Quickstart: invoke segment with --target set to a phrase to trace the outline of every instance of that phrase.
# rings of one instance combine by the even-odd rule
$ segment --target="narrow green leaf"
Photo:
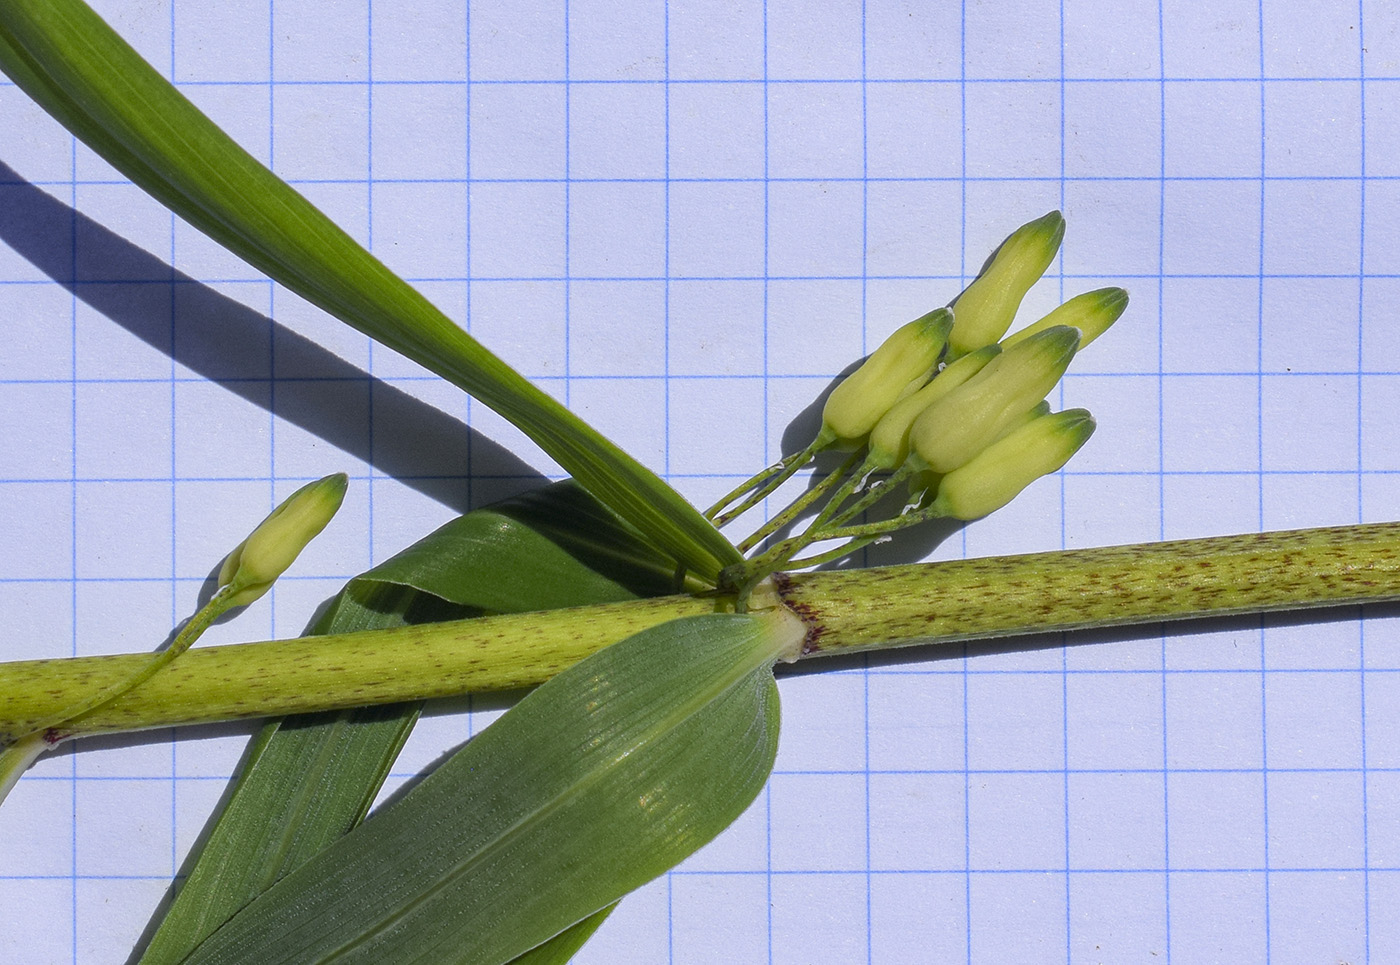
[[[339,633],[465,615],[462,607],[515,612],[632,598],[633,593],[652,588],[666,561],[643,540],[578,485],[564,481],[464,515],[353,581],[312,626],[311,633]],[[418,717],[419,703],[292,718],[266,725],[254,739],[225,808],[215,820],[186,879],[145,950],[139,965],[175,965],[211,932],[270,885],[345,834],[363,819]],[[590,928],[576,927],[536,951],[543,965],[552,946],[577,949],[605,916],[600,915]],[[605,545],[598,551],[567,550],[597,542]]]
[[[738,553],[704,517],[659,478],[487,350],[300,195],[240,147],[162,77],[80,0],[11,0],[0,6],[0,68],[55,118],[128,177],[197,228],[284,285],[354,327],[458,385],[518,426],[601,500],[694,572],[712,582],[724,566],[741,561]]]
[[[640,633],[587,659],[538,688],[404,796],[267,891],[202,944],[188,960],[190,964],[339,962],[498,965],[541,943],[673,866],[730,824],[751,802],[767,780],[777,747],[778,703],[770,666],[801,637],[777,616],[716,614],[673,621]]]

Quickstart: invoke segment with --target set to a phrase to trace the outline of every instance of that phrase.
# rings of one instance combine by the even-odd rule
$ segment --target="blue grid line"
[[[572,140],[573,136],[572,91],[572,40],[570,30],[571,0],[563,0],[562,13],[563,17],[564,127],[564,217],[563,230],[564,300],[564,405],[569,405],[571,394],[570,389],[572,370],[572,297],[574,277],[572,273],[573,171]]]
[[[951,280],[956,276],[937,274],[871,274],[866,278],[851,274],[775,274],[766,278],[758,275],[684,275],[673,277],[670,281],[722,282],[797,281],[936,281]],[[1262,274],[1179,272],[1160,275],[1118,271],[1114,277],[1123,280],[1240,280],[1244,281],[1271,280],[1357,280],[1355,272],[1271,272]],[[407,276],[410,283],[517,282],[641,282],[660,283],[668,280],[658,275],[576,275],[569,277],[549,275],[491,276],[467,278],[462,275]],[[156,279],[96,279],[63,283],[68,287],[79,289],[90,286],[117,287],[168,286],[169,282]],[[211,284],[271,284],[249,279],[216,279]],[[1066,273],[1064,278],[1103,280],[1103,273]],[[5,285],[21,287],[42,286],[43,282],[27,279],[7,281]],[[1400,273],[1372,272],[1369,277],[1373,279],[1397,279]]]
[[[60,378],[0,378],[0,386],[89,385],[168,385],[191,385],[212,384],[226,386],[279,383],[283,385],[311,385],[326,384],[359,385],[387,384],[392,386],[437,383],[436,376],[396,375],[383,378],[367,374],[360,376],[275,376],[221,377],[177,376],[173,379],[150,377],[79,378],[75,380]],[[757,380],[807,382],[827,377],[818,372],[770,374],[744,373],[706,374],[702,373],[668,374],[663,373],[577,374],[569,377],[573,381],[627,382],[636,381],[744,382]],[[1168,370],[1160,373],[1161,380],[1256,378],[1272,379],[1357,377],[1357,371],[1300,368],[1292,370],[1237,371],[1225,370]],[[1125,379],[1136,380],[1155,378],[1159,373],[1144,370],[1116,372],[1068,372],[1064,382]],[[1366,376],[1388,378],[1400,377],[1400,370],[1374,368],[1361,371]],[[527,373],[531,381],[564,381],[564,376],[547,372]],[[1383,474],[1389,470],[1365,469],[1362,474]],[[1289,474],[1297,470],[1268,470],[1264,473]],[[31,477],[9,481],[33,481]]]
[[[78,621],[77,566],[79,540],[78,525],[77,449],[75,445],[69,459],[70,557],[69,575],[72,582],[69,597],[71,634],[70,657],[80,653],[77,635]],[[74,817],[69,838],[70,856],[70,912],[72,925],[71,950],[73,962],[78,962],[78,890],[77,886],[79,863],[77,758],[74,754],[69,760],[67,775],[70,781],[69,806]],[[70,277],[77,278],[77,141],[70,138],[69,163],[74,180],[69,186],[69,205],[72,212],[69,218]],[[69,370],[73,380],[77,377],[78,339],[78,298],[70,294],[70,349]],[[73,382],[70,395],[70,437],[77,440],[77,384]]]
[[[1235,875],[1313,875],[1364,874],[1368,869],[1358,866],[1339,865],[1271,868],[1253,866],[1193,867],[1163,866],[1120,867],[1076,866],[1069,870],[1073,875],[1164,875],[1168,874]],[[769,872],[740,869],[728,870],[695,870],[679,868],[667,873],[675,877],[749,877],[770,874],[775,877],[819,876],[860,878],[868,874],[864,869],[782,869]],[[1067,869],[1046,866],[1003,867],[988,866],[972,868],[973,875],[1025,875],[1064,876]],[[963,869],[929,867],[925,868],[873,868],[868,873],[872,877],[894,877],[924,875],[964,875]],[[74,881],[167,881],[169,875],[141,874],[85,874],[76,877]],[[65,875],[0,875],[0,881],[28,881],[69,880]],[[1400,866],[1373,867],[1368,870],[1385,873],[1400,872]]]
[[[1069,761],[1070,755],[1068,650],[1062,649],[1060,659],[1060,691],[1059,698],[1061,718],[1060,740],[1063,769],[1061,774],[1062,812],[1064,831],[1062,840],[1064,865],[1063,879],[1065,961],[1071,961],[1073,956],[1073,911],[1070,785]],[[1067,128],[1065,110],[1065,2],[1059,0],[1058,21],[1059,41],[1058,62],[1060,77],[1059,87],[1059,163],[1058,210],[1063,211],[1066,206],[1066,189],[1065,185]],[[1066,507],[1065,478],[1062,472],[1058,477],[1059,543],[1061,550],[1066,546]],[[1064,254],[1062,249],[1055,258],[1058,263],[1057,301],[1061,303],[1065,300]],[[1064,402],[1064,381],[1055,389],[1061,409]],[[1067,639],[1065,634],[1058,634],[1061,644]]]
[[[970,175],[966,176],[930,175],[872,176],[868,178],[835,175],[830,177],[776,176],[765,178],[741,176],[699,176],[670,178],[638,176],[547,177],[543,176],[479,177],[471,179],[473,184],[496,185],[635,184],[640,185],[689,184],[938,184],[972,183],[985,184],[1102,184],[1125,183],[1159,184],[1300,183],[1351,183],[1400,181],[1400,175],[1358,174],[1173,175],[1164,177],[1154,175],[1092,175],[1084,174]],[[299,178],[289,177],[282,180],[295,187],[334,186],[366,186],[368,179],[355,177]],[[454,185],[463,183],[458,177],[377,177],[373,183],[395,185]],[[62,180],[37,179],[25,181],[0,180],[0,186],[64,187],[68,182]],[[89,178],[76,181],[80,187],[124,187],[129,183],[114,179]]]
[[[869,215],[870,211],[869,188],[869,119],[867,65],[869,45],[866,0],[861,0],[861,29],[860,46],[861,68],[861,167],[862,183],[861,212],[861,318],[862,352],[869,353]],[[862,781],[864,820],[865,918],[865,954],[867,962],[873,960],[874,934],[874,919],[871,878],[872,858],[870,754],[870,661],[868,653],[861,658],[861,708],[863,775]],[[869,549],[861,549],[860,556],[862,563],[868,563]]]
[[[171,428],[169,447],[170,470],[167,481],[169,488],[169,544],[170,558],[169,577],[170,595],[169,622],[171,627],[179,626],[181,618],[176,590],[178,584],[176,463],[178,434],[177,430],[176,383],[177,364],[172,352],[167,373],[169,390],[168,416]],[[173,877],[178,869],[178,831],[179,825],[177,783],[178,744],[172,733],[168,743],[170,831],[169,850],[169,871]],[[169,266],[168,279],[171,283],[168,289],[168,336],[170,345],[176,345],[177,314],[174,281],[178,274],[176,252],[176,217],[171,211],[167,217],[169,239],[168,256]],[[173,4],[168,12],[168,28],[170,32],[169,57],[169,77],[176,76],[176,35]]]
[[[969,651],[966,643],[961,649],[961,671],[963,798],[963,872],[964,948],[968,965],[972,965],[973,956],[972,871],[971,842],[971,723],[969,689]],[[967,203],[968,186],[967,139],[965,134],[959,138],[960,157],[959,172],[960,177],[959,258],[960,283],[965,285],[967,280]],[[959,33],[960,54],[959,115],[961,132],[967,130],[967,0],[960,0]],[[966,533],[959,534],[961,556],[967,556]]]
[[[763,206],[762,364],[765,376],[770,372],[771,276],[771,238],[770,129],[769,20],[768,2],[761,4],[762,30],[762,100],[763,132],[762,136]],[[765,833],[764,843],[766,956],[767,965],[773,965],[774,956],[773,879],[773,818],[771,781],[761,793],[764,801]],[[770,403],[769,382],[765,377],[763,393],[764,418],[762,424],[764,460],[773,458],[768,416]],[[766,515],[768,508],[766,499],[764,505]]]
[[[542,79],[532,78],[501,78],[375,79],[375,85],[385,87],[464,87],[517,86],[540,87],[588,86],[609,87],[661,87],[668,83],[681,86],[844,85],[942,85],[959,87],[997,85],[1022,86],[1032,85],[1051,86],[1078,84],[1094,86],[1111,85],[1184,84],[1353,84],[1360,83],[1383,84],[1400,82],[1400,75],[1320,75],[1248,75],[1209,76],[1077,77],[1068,76],[1026,77],[866,77],[832,78],[827,77],[763,78],[750,77],[649,79],[603,78]],[[365,81],[324,78],[311,80],[276,80],[275,87],[360,87]],[[244,80],[180,79],[177,86],[181,88],[210,87],[263,87],[265,82]],[[11,81],[0,81],[0,88],[14,86]]]
[[[1273,953],[1270,860],[1270,819],[1269,774],[1266,766],[1262,782],[1263,895],[1264,954],[1266,963],[1271,962]],[[1262,371],[1263,361],[1265,302],[1264,273],[1266,246],[1265,230],[1267,206],[1266,184],[1261,180],[1259,187],[1260,230],[1258,267],[1260,275],[1258,286],[1258,338],[1256,364]],[[1268,671],[1265,618],[1261,615],[1258,620],[1258,631],[1260,658],[1259,684],[1260,694],[1260,735],[1262,760],[1268,763]],[[1265,68],[1264,17],[1264,1],[1258,0],[1260,81],[1259,86],[1260,110],[1260,172],[1268,170],[1267,139],[1268,128],[1267,87],[1263,81]],[[1257,491],[1258,526],[1263,529],[1265,498],[1263,483],[1264,458],[1262,414],[1264,410],[1263,378],[1259,376],[1256,380],[1256,458],[1260,473]]]
[[[1234,477],[1265,478],[1351,477],[1356,474],[1352,470],[1319,468],[1311,469],[1254,471],[1250,470],[1139,470],[1084,470],[1064,473],[1065,478],[1153,478]],[[67,482],[91,485],[169,482],[170,476],[155,477],[129,476],[94,477],[80,476],[70,480],[65,477],[40,477],[0,479],[0,486],[22,487]],[[309,482],[321,477],[312,475],[284,475],[210,476],[181,474],[177,478],[182,482],[243,482],[276,480]],[[406,481],[454,480],[468,478],[466,473],[396,473],[394,478]],[[471,477],[480,480],[529,480],[541,478],[541,474],[534,472],[510,473],[476,473]],[[709,473],[672,473],[670,478],[695,480],[712,479],[739,479],[748,478],[740,474],[719,472]],[[1388,470],[1368,470],[1360,474],[1362,478],[1388,478],[1400,475],[1400,469]],[[373,478],[367,474],[347,473],[351,480],[358,481]],[[544,475],[561,478],[557,473]],[[1233,535],[1223,532],[1218,535]]]
[[[663,120],[664,125],[663,142],[664,181],[663,210],[663,274],[666,279],[662,287],[663,298],[662,313],[662,361],[663,365],[662,432],[663,441],[662,472],[663,478],[669,478],[671,471],[671,397],[670,368],[672,349],[671,338],[672,210],[671,175],[671,63],[670,4],[663,4]],[[674,892],[672,873],[668,871],[666,875],[666,952],[668,964],[675,961]]]
[[[1366,291],[1367,191],[1366,62],[1367,58],[1364,1],[1358,0],[1357,37],[1361,80],[1358,86],[1360,139],[1362,147],[1359,159],[1361,173],[1358,242],[1358,302],[1356,352],[1357,471],[1356,504],[1357,519],[1364,519],[1363,458],[1363,418],[1364,408],[1363,387]],[[1365,640],[1366,636],[1365,608],[1361,609],[1362,618],[1357,621],[1357,659],[1360,757],[1361,761],[1362,870],[1364,949],[1367,962],[1372,961],[1371,898],[1371,869],[1370,776],[1367,734],[1367,685]]]
[[[1171,764],[1169,707],[1167,692],[1169,661],[1167,635],[1164,629],[1160,636],[1158,677],[1160,692],[1161,763],[1163,831],[1162,848],[1163,866],[1170,864],[1172,802],[1169,777]],[[1165,32],[1163,11],[1160,3],[1157,9],[1157,45],[1159,76],[1159,117],[1158,134],[1163,148],[1159,154],[1158,234],[1156,258],[1159,277],[1165,272],[1166,200],[1167,167],[1165,146],[1167,142],[1167,105],[1165,73]],[[1165,357],[1162,328],[1159,324],[1155,348],[1157,375],[1157,429],[1158,437],[1156,457],[1158,476],[1156,496],[1158,505],[1156,536],[1159,541],[1166,538],[1165,504],[1166,500],[1164,469],[1166,465],[1164,441],[1167,415],[1163,404]],[[1172,933],[1171,872],[1163,873],[1163,903],[1165,962],[1170,965],[1173,951]],[[1156,293],[1156,309],[1159,320],[1165,317],[1164,284],[1158,283]]]
[[[826,770],[774,768],[773,774],[779,776],[908,776],[915,775],[959,777],[965,775],[998,776],[1018,775],[1059,777],[1064,774],[1109,776],[1126,775],[1159,776],[1163,769],[1155,767],[988,768],[863,768]],[[1192,767],[1179,765],[1170,769],[1171,774],[1221,775],[1226,774],[1261,775],[1266,771],[1275,774],[1325,774],[1360,775],[1400,773],[1400,767],[1280,767],[1275,765],[1252,767]],[[114,774],[68,776],[35,774],[27,776],[26,780],[64,783],[73,780],[83,783],[138,782],[164,782],[172,779],[167,775]],[[180,774],[178,780],[216,782],[228,780],[229,775]],[[417,775],[418,771],[395,770],[391,776],[407,780]],[[1357,673],[1354,669],[1337,672]]]

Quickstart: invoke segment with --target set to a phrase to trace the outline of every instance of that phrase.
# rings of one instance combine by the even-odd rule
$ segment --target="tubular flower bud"
[[[300,488],[278,506],[224,561],[217,579],[218,586],[229,588],[231,606],[247,605],[262,596],[291,564],[310,541],[321,532],[340,507],[347,488],[347,476],[341,473],[328,476]]]
[[[1107,330],[1123,313],[1129,301],[1129,293],[1120,287],[1101,289],[1081,294],[1067,301],[1036,322],[1002,340],[1002,348],[1008,348],[1043,330],[1058,325],[1065,325],[1077,328],[1081,331],[1080,349],[1084,348]]]
[[[869,460],[877,469],[892,470],[901,465],[908,456],[910,431],[915,421],[926,408],[972,378],[1003,350],[999,345],[993,344],[971,353],[948,365],[926,385],[897,402],[880,420],[869,435]]]
[[[1078,330],[1059,325],[1037,334],[995,357],[975,377],[931,405],[917,418],[910,433],[910,444],[928,469],[945,474],[963,465],[1000,436],[1010,424],[1042,400],[1062,376],[1077,348]]]
[[[1008,237],[994,253],[982,271],[955,300],[956,323],[950,338],[950,355],[954,358],[1000,340],[1009,328],[1025,294],[1047,269],[1058,251],[1064,234],[1064,219],[1059,211],[1054,211],[1019,228]]]
[[[1060,469],[1082,446],[1095,429],[1095,421],[1086,409],[1071,409],[1032,420],[985,449],[965,465],[943,477],[930,509],[936,515],[964,520],[980,518],[1004,506],[1036,479]]]
[[[903,326],[891,335],[849,376],[832,391],[824,407],[822,435],[829,440],[839,440],[847,445],[860,444],[879,420],[898,400],[922,387],[929,377],[946,347],[948,334],[953,324],[953,313],[947,309],[937,309]]]

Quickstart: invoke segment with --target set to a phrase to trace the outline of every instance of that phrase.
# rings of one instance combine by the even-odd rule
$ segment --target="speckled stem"
[[[935,564],[787,575],[778,584],[784,600],[810,624],[805,654],[851,652],[925,643],[944,643],[1035,633],[1228,615],[1400,600],[1400,523],[1393,522],[954,561]]]
[[[780,596],[807,624],[806,656],[1208,616],[1400,600],[1400,522],[859,570],[787,575],[778,580]],[[607,644],[667,619],[728,608],[730,598],[673,596],[644,601],[333,636],[192,650],[141,686],[68,726],[54,741],[68,736],[297,712],[533,685]],[[148,654],[0,663],[0,742],[21,737],[50,713],[131,672]]]

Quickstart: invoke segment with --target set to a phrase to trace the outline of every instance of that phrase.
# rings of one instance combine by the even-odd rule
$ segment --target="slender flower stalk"
[[[28,732],[0,750],[0,802],[22,774],[43,753],[69,736],[87,731],[86,721],[174,664],[224,612],[251,603],[265,594],[315,536],[319,535],[342,504],[348,479],[340,472],[301,487],[274,509],[224,561],[217,580],[218,588],[211,598],[189,619],[165,648],[153,654],[141,655],[128,672],[78,696],[76,700],[30,722]]]
[[[718,526],[723,526],[752,508],[808,463],[824,446],[819,436],[803,450],[788,456],[745,481],[706,510],[704,515]],[[739,505],[730,508],[736,501],[748,494]]]
[[[829,474],[743,540],[736,546],[741,552],[745,552],[757,546],[770,536],[779,531],[801,515],[801,513],[827,495],[839,484],[843,482],[859,461],[861,455],[857,452],[850,455],[836,470]]]

